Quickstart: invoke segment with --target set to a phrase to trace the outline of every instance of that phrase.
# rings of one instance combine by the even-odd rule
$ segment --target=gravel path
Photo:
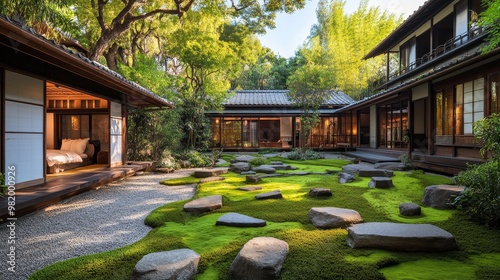
[[[149,232],[150,228],[144,224],[145,217],[154,209],[166,203],[191,198],[195,192],[195,185],[177,186],[173,187],[160,185],[159,181],[169,178],[175,178],[189,176],[191,170],[180,170],[170,174],[146,174],[134,176],[73,197],[61,202],[20,218],[16,223],[16,256],[17,272],[13,273],[7,271],[7,240],[9,232],[6,224],[2,224],[0,229],[1,251],[0,279],[26,279],[35,271],[46,266],[59,261],[88,254],[106,251],[125,246],[141,239]]]

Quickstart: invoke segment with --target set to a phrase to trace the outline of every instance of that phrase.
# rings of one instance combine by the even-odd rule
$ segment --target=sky
[[[282,13],[277,15],[276,20],[276,29],[268,30],[266,35],[258,36],[263,46],[269,47],[274,53],[286,58],[292,57],[297,49],[303,44],[310,32],[311,27],[317,22],[316,17],[316,8],[319,0],[307,0],[305,8],[292,14],[288,14]],[[420,7],[427,0],[369,0],[369,6],[377,6],[384,10],[397,14],[402,14],[404,20]],[[357,9],[361,0],[346,0],[346,4],[345,9],[347,13],[351,13]]]

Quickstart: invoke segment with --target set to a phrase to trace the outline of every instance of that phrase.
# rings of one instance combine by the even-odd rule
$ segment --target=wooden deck
[[[362,161],[373,163],[388,162],[400,162],[399,156],[405,152],[394,152],[385,150],[369,149],[363,149],[359,148],[355,151],[351,151],[342,153],[347,156],[356,158]]]
[[[39,209],[80,193],[90,190],[119,179],[134,175],[138,171],[140,171],[152,166],[152,162],[130,162],[129,164],[112,168],[108,167],[94,168],[89,171],[73,172],[69,175],[63,175],[50,178],[46,183],[17,190],[15,194],[15,216],[10,216],[8,209],[8,201],[7,197],[0,197],[0,222],[4,222],[9,218],[16,218],[27,214]]]

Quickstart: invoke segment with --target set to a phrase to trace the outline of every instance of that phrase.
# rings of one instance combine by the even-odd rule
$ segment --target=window
[[[497,73],[490,75],[490,96],[491,100],[490,105],[490,109],[491,113],[500,113],[500,84],[500,73]]]
[[[484,118],[484,78],[480,78],[463,84],[463,134],[473,134],[473,123],[483,118]]]
[[[445,90],[442,90],[436,93],[436,135],[440,136],[443,135],[453,135],[453,94],[450,88]]]

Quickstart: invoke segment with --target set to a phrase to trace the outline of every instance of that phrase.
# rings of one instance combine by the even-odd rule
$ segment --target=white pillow
[[[72,142],[70,151],[79,154],[83,154],[86,148],[87,144],[87,143],[89,140],[89,138],[85,138],[83,139],[76,139]]]
[[[60,150],[69,151],[71,151],[71,147],[72,143],[76,140],[72,139],[62,139],[62,144]]]

